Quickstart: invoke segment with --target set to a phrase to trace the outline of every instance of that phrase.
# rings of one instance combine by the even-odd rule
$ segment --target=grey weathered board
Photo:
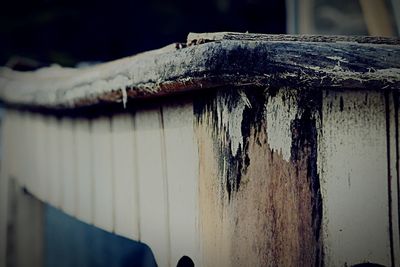
[[[264,87],[273,87],[290,86],[294,88],[302,88],[315,89],[319,88],[362,89],[399,89],[400,46],[399,38],[298,36],[251,34],[217,33],[219,34],[190,34],[187,44],[170,45],[165,48],[82,69],[63,68],[56,66],[45,68],[35,72],[16,72],[6,68],[0,68],[0,99],[8,104],[50,108],[72,108],[82,106],[90,106],[105,102],[125,102],[132,98],[155,97],[186,91],[230,85],[234,86],[253,85]]]
[[[373,263],[385,266],[400,266],[399,183],[399,129],[400,50],[398,39],[353,37],[278,36],[226,33],[213,34],[190,34],[188,43],[85,69],[70,69],[50,68],[31,73],[19,73],[4,69],[0,74],[0,98],[6,105],[2,135],[4,155],[1,183],[6,185],[10,176],[39,198],[86,222],[148,244],[160,266],[175,266],[182,256],[189,256],[197,266],[349,266],[365,263]]]

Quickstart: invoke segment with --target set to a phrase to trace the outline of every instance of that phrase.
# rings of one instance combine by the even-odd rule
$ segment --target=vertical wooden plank
[[[97,118],[92,121],[92,130],[93,166],[94,188],[94,224],[99,227],[108,231],[112,231],[114,226],[113,201],[113,188],[112,165],[111,129],[110,120],[107,116],[101,118]]]
[[[327,266],[346,266],[367,262],[375,263],[387,266],[391,265],[388,206],[388,159],[386,123],[385,96],[381,93],[372,91],[366,92],[341,92],[327,91],[323,99],[322,115],[323,121],[319,143],[319,150],[318,161],[320,170],[324,217],[323,221],[325,253],[325,262]]]
[[[47,191],[48,193],[46,176],[47,174],[47,159],[48,155],[47,148],[47,135],[45,119],[43,115],[38,114],[33,118],[35,118],[34,125],[34,129],[31,130],[35,132],[35,139],[36,137],[35,146],[35,162],[37,173],[37,198],[43,201],[47,201]]]
[[[6,266],[7,231],[8,213],[8,196],[9,180],[8,167],[9,165],[8,158],[10,135],[10,119],[7,115],[7,111],[1,110],[1,136],[1,158],[0,181],[0,236],[3,238],[0,238],[0,267]]]
[[[39,160],[38,161],[37,157],[39,153],[38,141],[39,131],[38,114],[30,113],[29,116],[29,120],[28,124],[29,124],[30,139],[29,160],[30,171],[28,179],[30,180],[30,185],[28,189],[31,193],[37,197],[39,194],[40,189],[39,180],[39,168],[38,164]]]
[[[29,170],[28,172],[29,166],[29,157],[28,159],[29,151],[28,153],[29,147],[29,142],[30,138],[28,128],[29,117],[27,112],[21,112],[18,114],[19,120],[19,129],[21,142],[20,147],[20,151],[18,152],[21,157],[20,159],[17,177],[22,186],[27,187],[28,187],[28,184],[29,180],[27,176],[28,176]]]
[[[270,93],[256,90],[251,88],[240,90],[227,87],[195,99],[195,131],[198,142],[199,170],[199,224],[203,266],[322,266],[322,240],[320,236],[322,215],[319,179],[317,171],[317,131],[319,123],[319,109],[321,101],[321,95],[313,91],[294,91],[289,88],[281,88]]]
[[[166,153],[166,165],[168,184],[169,222],[169,226],[171,245],[171,259],[170,266],[176,266],[179,259],[183,256],[187,256],[191,258],[196,266],[200,266],[198,226],[197,224],[198,220],[198,171],[197,167],[198,163],[197,149],[195,143],[193,124],[194,123],[193,106],[192,102],[181,105],[166,105],[162,107],[163,121],[163,129],[165,141]]]
[[[394,263],[393,266],[400,266],[400,227],[399,214],[400,210],[399,208],[400,200],[399,196],[400,188],[399,189],[400,181],[400,176],[399,155],[400,151],[399,142],[399,96],[397,92],[393,92],[392,94],[388,95],[389,115],[389,134],[390,168],[390,187],[389,194],[390,192],[391,210],[391,220],[392,244],[393,259]]]
[[[21,159],[18,154],[19,144],[20,142],[19,137],[20,133],[18,127],[19,127],[18,120],[19,117],[17,112],[12,110],[7,110],[7,115],[9,119],[10,135],[10,137],[7,142],[10,148],[9,155],[10,160],[9,167],[9,176],[15,178],[17,178],[18,167],[18,163]]]
[[[140,240],[150,246],[155,255],[158,266],[168,266],[170,261],[169,257],[170,253],[168,205],[168,196],[164,165],[163,145],[160,121],[160,111],[158,107],[154,109],[140,110],[135,115],[135,122],[137,150],[137,162],[138,170],[140,214]]]
[[[76,119],[75,126],[75,143],[76,153],[75,160],[76,164],[77,192],[77,198],[78,202],[77,207],[77,217],[81,220],[88,223],[93,223],[93,172],[93,155],[93,151],[91,139],[91,125],[89,119]]]
[[[115,233],[137,240],[139,239],[139,231],[138,226],[139,222],[138,213],[138,189],[135,164],[136,160],[134,151],[135,147],[134,141],[135,137],[134,131],[133,118],[132,114],[125,114],[112,117],[112,141],[113,149],[112,153],[114,177],[114,195],[115,201],[114,205],[115,217]]]
[[[47,167],[48,167],[48,199],[49,203],[55,207],[60,208],[61,206],[61,200],[62,194],[61,189],[61,180],[62,170],[61,165],[62,161],[61,152],[61,138],[60,121],[55,117],[49,117],[47,123],[48,138],[47,142],[48,150],[48,159],[49,159]]]
[[[27,187],[30,193],[36,196],[39,194],[39,173],[37,163],[36,154],[38,149],[37,145],[38,145],[37,139],[38,133],[37,129],[38,114],[28,113],[26,119],[26,127],[25,131],[29,133],[26,138],[28,138],[27,142],[27,146],[25,152],[28,156],[27,165],[27,173],[25,173],[25,179],[27,179]]]
[[[72,216],[76,215],[76,180],[75,157],[75,152],[74,129],[73,120],[70,118],[63,118],[60,125],[61,129],[61,137],[60,141],[62,146],[61,151],[61,163],[62,203],[62,207],[63,211]]]

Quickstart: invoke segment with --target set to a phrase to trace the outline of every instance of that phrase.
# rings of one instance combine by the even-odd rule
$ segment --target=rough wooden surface
[[[291,94],[280,91],[277,95],[265,93],[255,93],[250,90],[234,92],[227,90],[209,98],[195,101],[195,111],[197,118],[196,131],[199,144],[199,181],[200,229],[204,266],[321,266],[323,261],[321,232],[322,206],[317,169],[317,134],[318,116],[314,104],[318,103],[318,97],[305,94]],[[269,142],[270,130],[274,135],[276,130],[269,120],[267,114],[276,112],[277,107],[281,113],[288,113],[290,130],[287,134],[284,126],[281,134],[290,136],[289,159],[282,150],[275,150]],[[273,98],[277,98],[272,105],[266,105]],[[295,116],[291,116],[294,108]]]
[[[275,34],[261,34],[247,33],[225,32],[219,32],[217,33],[189,33],[187,40],[187,45],[209,42],[209,41],[230,40],[255,41],[289,42],[311,42],[334,43],[340,42],[353,43],[379,44],[396,45],[400,45],[400,39],[398,38],[383,37],[377,36],[348,36],[320,35],[297,35]]]
[[[125,106],[127,101],[134,98],[155,97],[181,92],[222,86],[249,86],[267,88],[287,86],[294,88],[306,88],[316,90],[323,88],[358,89],[385,89],[396,90],[400,89],[400,54],[399,39],[364,37],[280,36],[251,34],[217,33],[217,34],[189,35],[189,45],[183,44],[171,45],[166,48],[107,63],[81,69],[60,68],[55,66],[32,72],[18,72],[5,68],[0,69],[0,100],[8,104],[33,107],[56,108],[73,108],[83,106],[89,106],[105,102],[119,102]]]
[[[90,143],[80,149],[88,150],[83,156],[81,150],[73,149],[76,162],[82,160],[81,165],[76,165],[79,189],[76,194],[77,218],[142,242],[150,246],[160,266],[175,266],[178,259],[185,255],[201,266],[344,266],[368,262],[398,267],[400,242],[398,213],[399,193],[398,91],[354,90],[349,91],[327,90],[316,91],[286,87],[278,88],[240,87],[226,87],[205,91],[193,98],[181,97],[153,103],[143,103],[133,110],[129,107],[125,114],[112,114],[108,117],[73,118],[75,147],[86,142]],[[63,121],[72,117],[59,117],[16,110],[8,111],[4,120],[3,137],[7,152],[3,177],[13,177],[35,195],[40,193],[34,190],[40,181],[40,175],[33,175],[40,163],[31,155],[38,155],[39,145],[32,146],[34,122],[45,121],[49,148],[49,166],[48,203],[65,209],[66,199],[76,188],[68,185],[62,174],[63,157],[56,157],[63,146]],[[82,165],[87,165],[88,170],[82,172]],[[118,121],[123,116],[130,122]]]

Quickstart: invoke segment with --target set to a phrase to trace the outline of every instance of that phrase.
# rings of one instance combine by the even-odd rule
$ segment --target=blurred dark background
[[[400,32],[400,2],[396,0],[204,0],[200,1],[170,0],[115,0],[111,1],[99,0],[14,0],[3,2],[0,9],[0,66],[5,66],[20,70],[30,70],[56,63],[63,66],[72,67],[81,62],[91,63],[108,61],[148,50],[155,49],[174,42],[185,42],[188,32],[207,32],[226,31],[262,33],[365,35],[398,36]]]
[[[107,61],[135,54],[144,51],[158,48],[173,42],[185,42],[187,34],[191,32],[204,32],[227,31],[266,33],[286,33],[285,0],[211,0],[193,1],[179,0],[175,1],[157,0],[136,1],[132,0],[95,1],[65,0],[15,0],[3,2],[0,11],[0,66],[11,65],[17,69],[36,68],[52,63],[57,63],[63,66],[74,66],[81,61],[90,62]]]

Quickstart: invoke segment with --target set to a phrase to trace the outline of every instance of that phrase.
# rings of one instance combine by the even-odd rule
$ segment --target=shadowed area
[[[140,267],[144,266],[149,267],[157,266],[153,254],[148,246],[142,243],[133,241],[123,237],[115,235],[79,221],[50,206],[45,206],[45,213],[44,248],[45,253],[44,258],[44,266],[57,266],[61,267],[74,266],[94,266],[99,267],[103,266]]]

